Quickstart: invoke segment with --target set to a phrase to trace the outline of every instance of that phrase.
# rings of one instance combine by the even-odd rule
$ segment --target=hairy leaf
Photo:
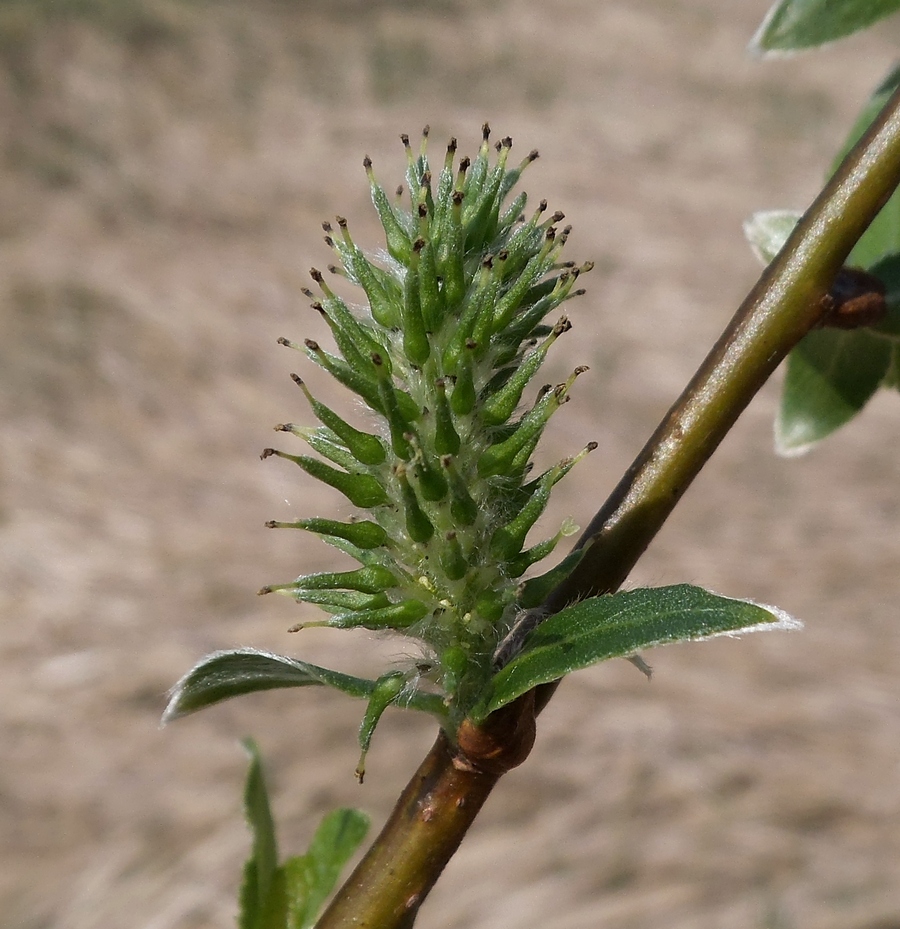
[[[571,672],[611,658],[629,656],[642,649],[673,642],[709,638],[714,636],[744,633],[759,629],[798,628],[800,624],[776,608],[723,597],[689,584],[661,588],[647,588],[587,599],[563,610],[546,620],[529,636],[521,653],[494,676],[490,693],[473,715],[479,720],[535,687],[558,679]]]
[[[279,688],[318,685],[328,685],[352,696],[368,697],[374,686],[374,682],[333,671],[294,659],[250,648],[218,651],[205,657],[180,680],[171,691],[169,702],[163,716],[163,724],[227,699],[244,694]]]
[[[163,724],[235,696],[278,688],[327,685],[353,697],[370,697],[376,686],[376,682],[320,667],[313,664],[251,648],[216,651],[204,658],[175,685],[162,719]],[[404,696],[402,706],[444,717],[447,708],[438,694],[417,691]]]
[[[863,29],[900,9],[900,0],[779,0],[769,11],[751,43],[751,50],[761,54],[785,52],[813,47],[831,42]]]

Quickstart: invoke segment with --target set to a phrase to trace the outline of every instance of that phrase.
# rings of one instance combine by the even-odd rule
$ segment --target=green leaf
[[[751,43],[750,48],[757,53],[780,52],[809,48],[831,42],[865,28],[900,9],[900,0],[779,0],[769,11]]]
[[[170,699],[162,718],[164,724],[235,696],[273,689],[321,685],[329,686],[353,697],[369,698],[376,687],[376,682],[320,667],[313,664],[251,648],[216,651],[204,658],[176,684],[170,693]],[[432,714],[442,718],[446,716],[446,707],[439,694],[416,691],[403,697],[402,706]]]
[[[771,262],[783,246],[802,214],[796,211],[784,210],[759,211],[744,223],[744,233],[754,252],[765,265]]]
[[[254,740],[246,739],[243,744],[251,759],[246,781],[244,797],[245,814],[253,835],[253,845],[250,859],[246,863],[244,871],[244,881],[240,892],[238,929],[282,929],[285,925],[285,907],[283,879],[278,873],[277,862],[278,856],[274,822],[272,817],[260,754]]]
[[[886,388],[892,389],[900,391],[900,345],[894,345],[892,349],[891,362],[887,372],[882,386]]]
[[[879,213],[856,245],[848,258],[848,264],[869,269],[877,260],[890,253],[900,252],[900,194],[895,193]],[[891,95],[900,83],[900,66],[896,66],[873,94],[855,122],[841,151],[833,162],[832,170],[836,170],[845,155],[861,137],[884,106]],[[900,6],[900,0],[896,0],[895,6]]]
[[[170,698],[162,719],[163,724],[224,700],[244,694],[279,688],[318,685],[328,685],[356,697],[368,697],[375,686],[374,682],[333,671],[294,659],[250,648],[218,651],[205,657],[178,682],[170,693]]]
[[[245,814],[253,835],[252,853],[244,868],[244,881],[240,892],[239,929],[310,929],[344,866],[368,832],[369,819],[364,813],[351,809],[338,809],[327,814],[321,822],[305,855],[291,858],[281,867],[277,866],[278,855],[275,831],[259,750],[253,740],[247,738],[243,743],[251,759],[246,782],[244,800]]]
[[[775,444],[779,454],[790,456],[802,453],[855,416],[875,392],[887,373],[891,355],[891,342],[863,330],[849,330],[822,329],[810,332],[790,354],[775,429]]]
[[[287,929],[308,929],[313,926],[321,908],[334,886],[344,866],[363,840],[369,828],[369,817],[355,809],[337,809],[326,815],[317,830],[306,855],[290,858],[284,866],[287,902]]]
[[[800,624],[776,608],[723,597],[688,584],[661,588],[646,588],[583,600],[546,619],[527,639],[522,652],[494,676],[488,695],[473,713],[475,719],[480,720],[538,685],[556,680],[571,672],[611,658],[629,656],[642,649],[678,641],[694,640],[766,629],[799,629]]]
[[[900,337],[900,195],[894,193],[857,244],[848,259],[848,264],[867,268],[887,285],[888,316],[871,329],[841,331],[827,328],[810,332],[790,354],[775,429],[776,450],[783,455],[801,454],[854,417],[882,384],[888,385],[893,381],[889,371],[892,358],[890,339]],[[785,211],[756,214],[745,226],[745,231],[758,255],[769,261],[788,235],[791,214]],[[873,95],[851,131],[834,167],[858,140],[900,83],[899,67],[894,69]],[[893,6],[900,7],[899,0]]]
[[[900,339],[900,254],[892,254],[884,258],[875,264],[869,269],[870,273],[877,277],[885,284],[886,290],[885,298],[888,306],[887,313],[883,319],[873,327],[871,331],[892,339]]]

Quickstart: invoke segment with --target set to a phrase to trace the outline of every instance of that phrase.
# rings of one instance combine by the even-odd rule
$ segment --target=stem
[[[413,926],[418,909],[456,849],[499,778],[526,758],[534,742],[534,693],[495,713],[482,728],[462,723],[455,748],[443,731],[400,797],[390,817],[378,838],[317,923],[317,929],[408,929]]]
[[[697,474],[761,386],[801,338],[819,322],[825,310],[823,299],[851,249],[900,183],[900,93],[898,89],[805,214],[783,248],[750,293],[702,365],[576,545],[589,548],[577,570],[547,599],[547,615],[572,601],[617,590]],[[491,716],[480,730],[464,722],[453,748],[443,732],[407,787],[378,838],[320,920],[316,929],[410,929],[420,906],[501,774],[528,756],[535,714],[548,700],[557,685],[551,684]]]
[[[754,286],[704,362],[575,546],[591,546],[576,570],[548,599],[549,612],[557,611],[568,601],[616,591],[661,527],[670,512],[753,397],[794,346],[820,321],[824,311],[822,300],[854,245],[900,183],[900,93],[898,89],[796,226],[788,241]]]

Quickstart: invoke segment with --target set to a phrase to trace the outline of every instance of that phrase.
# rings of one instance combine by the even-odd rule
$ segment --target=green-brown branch
[[[766,270],[702,365],[577,544],[590,547],[576,572],[547,601],[551,611],[577,599],[617,590],[683,494],[758,390],[800,339],[819,322],[825,309],[823,299],[850,251],[900,182],[900,94],[898,90],[808,210],[778,256]],[[318,929],[407,929],[414,924],[416,913],[500,776],[527,756],[533,734],[535,700],[522,700],[489,719],[481,731],[464,725],[454,749],[443,732],[406,789],[378,838],[318,923]],[[537,695],[538,708],[546,702],[556,685],[546,685]]]

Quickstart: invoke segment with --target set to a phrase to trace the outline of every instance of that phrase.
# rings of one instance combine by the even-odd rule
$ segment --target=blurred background
[[[402,657],[402,646],[361,633],[285,632],[301,615],[292,601],[254,596],[260,586],[333,564],[331,551],[300,533],[266,531],[265,519],[346,513],[346,508],[285,461],[258,461],[274,424],[310,416],[288,373],[298,369],[324,400],[331,386],[303,358],[275,345],[277,336],[328,338],[300,292],[310,267],[331,261],[319,224],[340,212],[367,248],[380,242],[361,162],[367,152],[389,190],[403,179],[401,134],[430,124],[437,153],[452,134],[474,155],[483,121],[543,157],[526,173],[525,187],[574,223],[569,258],[596,261],[587,296],[569,305],[576,331],[555,347],[547,381],[588,363],[567,407],[553,421],[546,457],[559,458],[594,438],[601,447],[561,485],[545,526],[571,515],[584,526],[692,372],[759,272],[740,225],[755,209],[805,208],[863,101],[892,63],[900,33],[896,22],[818,54],[763,63],[744,54],[769,0],[725,4],[711,0],[257,0],[1,0],[0,5],[0,702],[0,911],[9,929],[208,929],[233,925],[236,887],[250,840],[239,811],[246,761],[237,740],[252,733],[266,754],[283,852],[300,852],[325,808],[357,804],[380,822],[435,735],[429,720],[392,712],[377,734],[363,788],[353,778],[362,705],[330,692],[291,691],[252,696],[158,730],[167,688],[205,652],[250,644],[357,671]],[[753,403],[635,572],[630,584],[692,583],[778,605],[806,621],[806,631],[674,647],[645,655],[656,671],[650,684],[624,660],[583,671],[565,683],[541,721],[535,754],[501,784],[419,919],[423,928],[897,929],[900,925],[900,543],[899,398],[879,397],[855,423],[807,457],[785,462],[771,453],[776,382]]]

